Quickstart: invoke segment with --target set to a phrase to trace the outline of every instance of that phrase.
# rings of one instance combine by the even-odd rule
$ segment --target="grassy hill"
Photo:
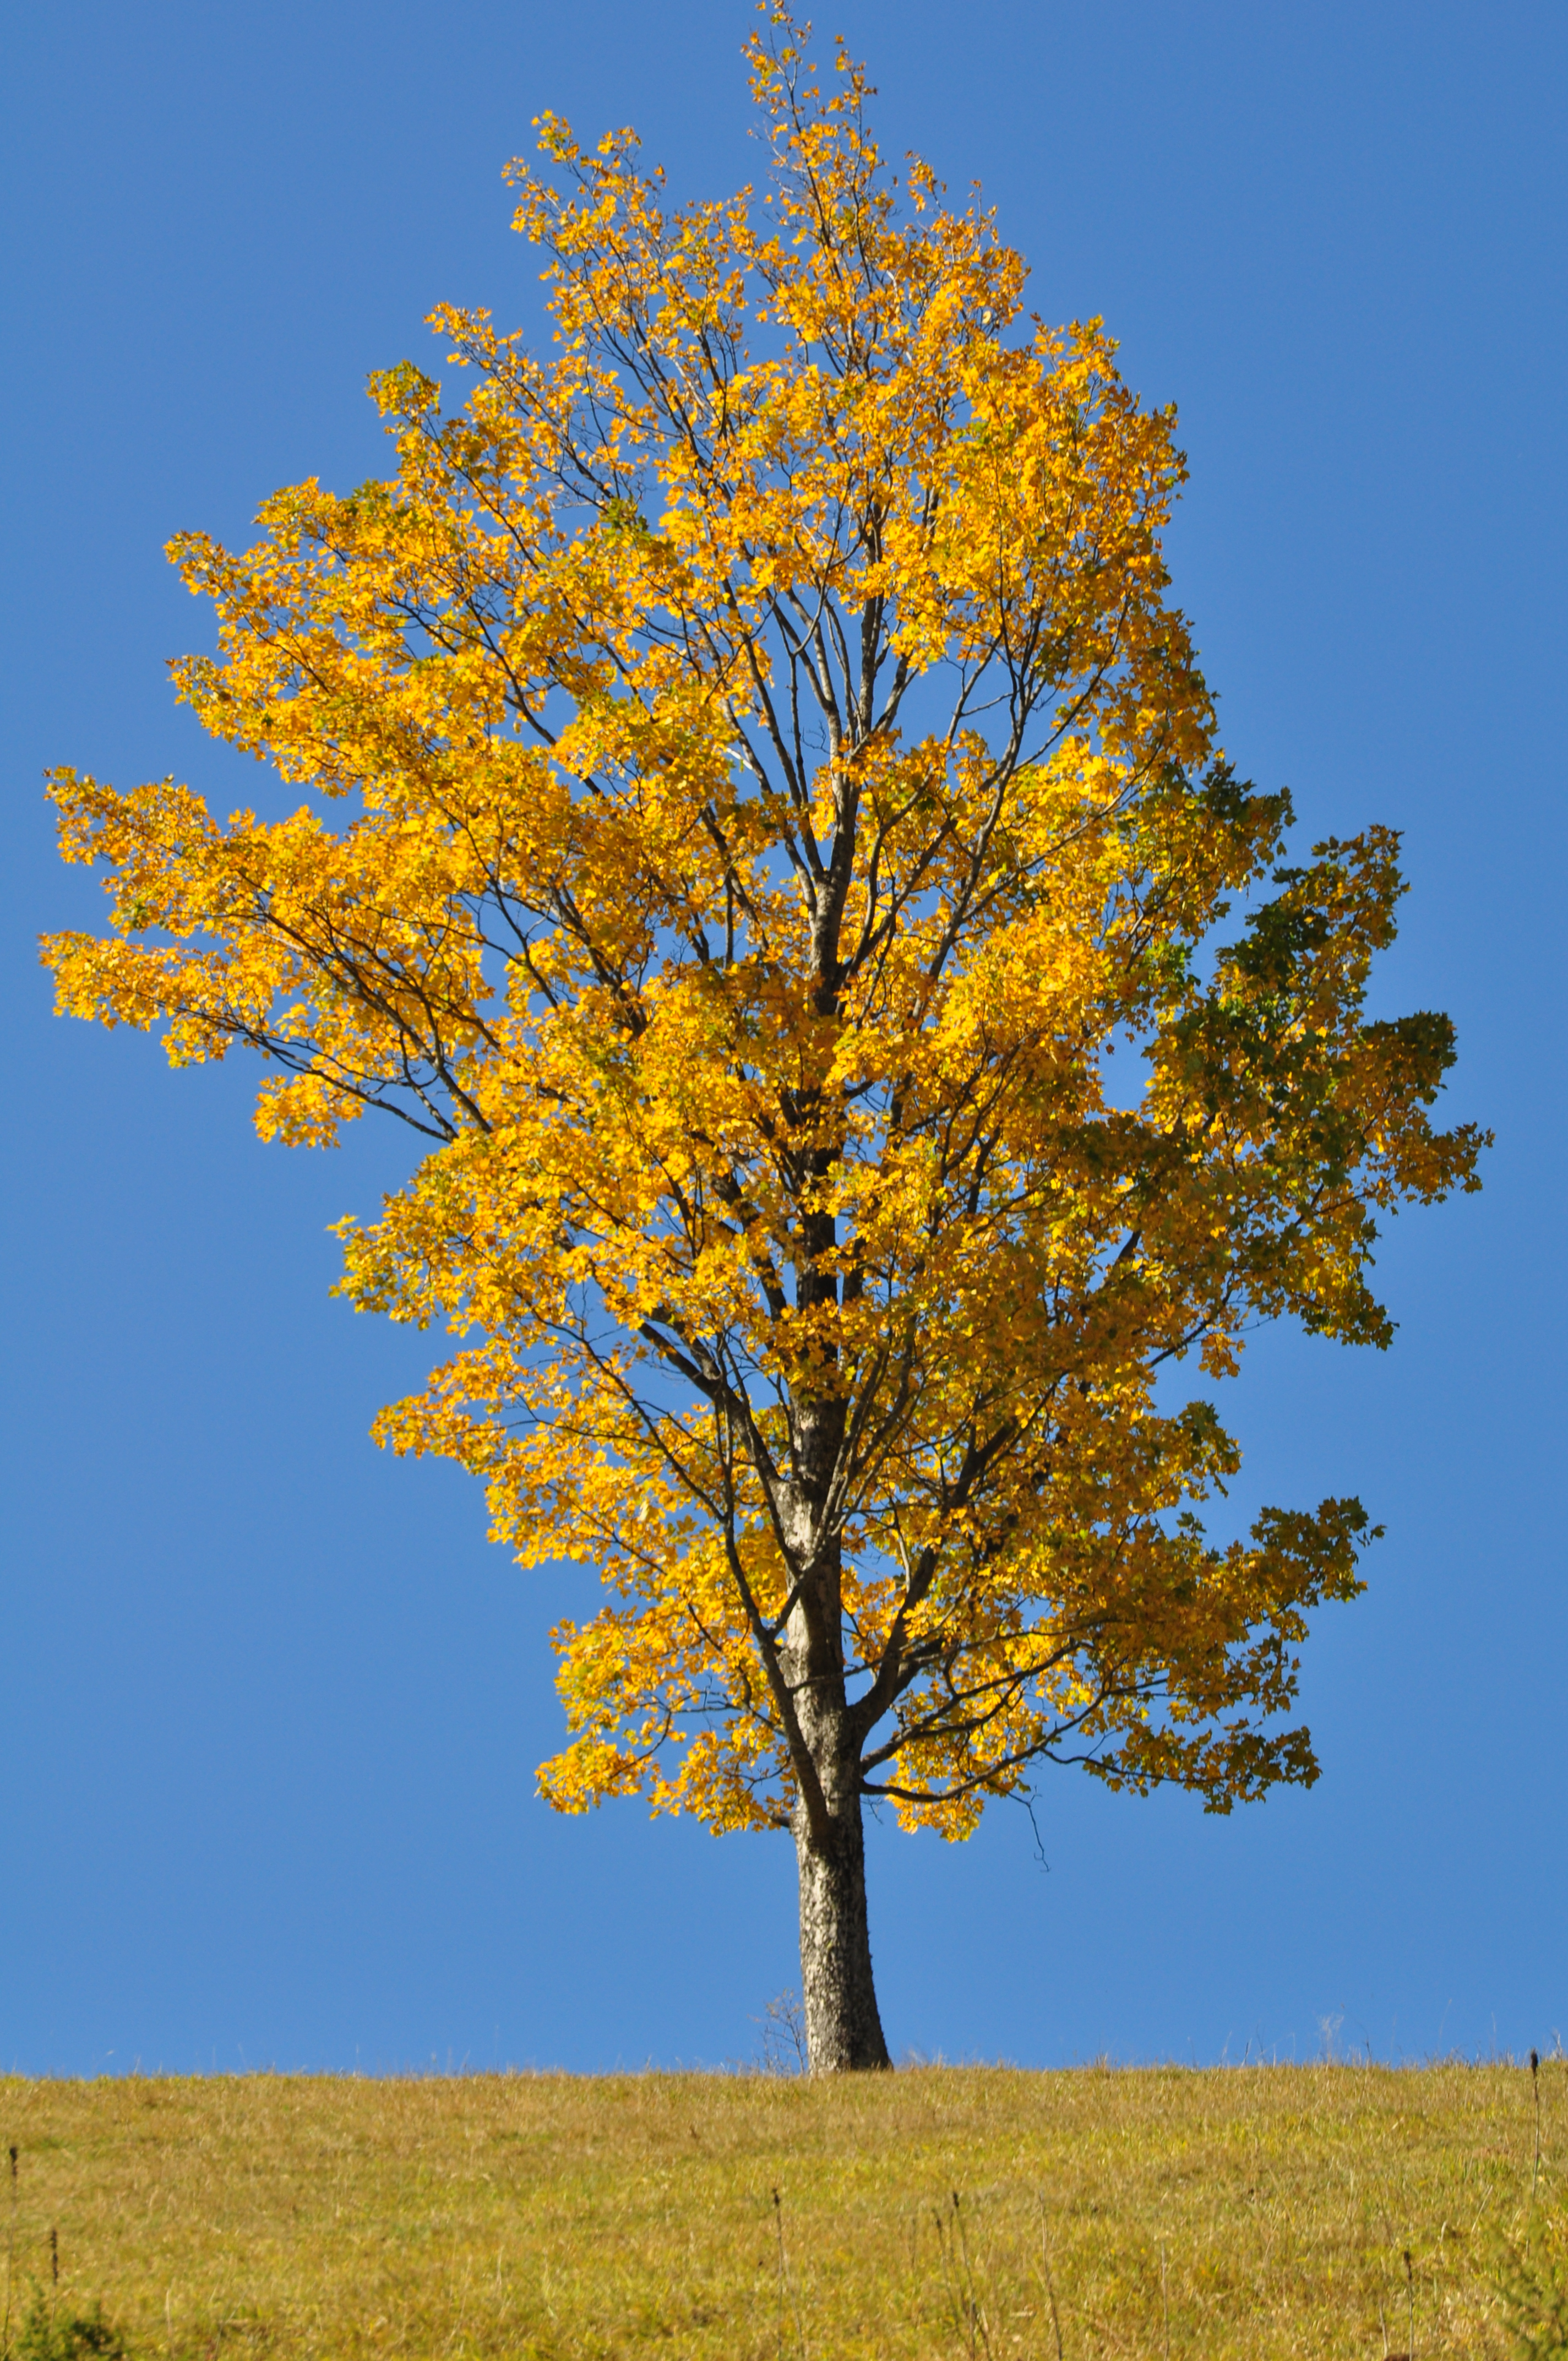
[[[825,2086],[759,2076],[484,2076],[403,2081],[271,2076],[58,2082],[0,2079],[0,2147],[17,2145],[8,2336],[11,2352],[70,2353],[69,2323],[98,2301],[135,2356],[667,2356],[674,2361],[839,2361],[839,2356],[1375,2356],[1413,2348],[1420,2356],[1509,2353],[1501,2281],[1510,2253],[1541,2274],[1568,2254],[1568,2217],[1555,2162],[1568,2136],[1568,2065],[1542,2065],[1540,2204],[1530,2213],[1536,2125],[1530,2070],[1513,2065],[1023,2071],[933,2068]]]

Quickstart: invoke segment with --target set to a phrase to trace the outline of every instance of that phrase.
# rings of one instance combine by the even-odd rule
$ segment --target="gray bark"
[[[801,1971],[810,2070],[815,2074],[890,2067],[872,1979],[866,1894],[860,1738],[847,1697],[841,1558],[833,1488],[845,1437],[844,1400],[829,1389],[791,1401],[791,1472],[773,1488],[778,1531],[792,1579],[793,1599],[774,1661],[797,1787],[792,1817],[798,1867]],[[816,1211],[802,1218],[795,1298],[802,1310],[838,1301],[833,1220]]]
[[[784,1529],[796,1565],[806,1566],[780,1653],[791,1700],[799,1775],[792,1822],[798,1867],[801,1972],[810,2070],[815,2074],[890,2067],[872,1979],[866,1889],[859,1743],[847,1700],[842,1627],[841,1562],[836,1543],[821,1542],[817,1503],[804,1486],[796,1486],[782,1502]],[[802,1422],[806,1447],[800,1455],[809,1469],[827,1422]]]
[[[881,2024],[873,1981],[869,1934],[861,1799],[857,1792],[829,1818],[827,1842],[820,1842],[798,1808],[794,1820],[798,1865],[801,1971],[809,2063],[813,2075],[891,2067],[891,2060]]]

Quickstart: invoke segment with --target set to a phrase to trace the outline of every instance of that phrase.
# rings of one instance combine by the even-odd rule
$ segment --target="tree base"
[[[808,1828],[796,1823],[802,1984],[810,2072],[814,2075],[891,2069],[892,2061],[882,2028],[872,1969],[860,1798],[856,1796],[847,1810],[830,1817],[827,1843],[815,1843]]]

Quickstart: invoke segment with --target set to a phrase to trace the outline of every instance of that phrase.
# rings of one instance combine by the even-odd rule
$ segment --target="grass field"
[[[0,2082],[0,2148],[16,2144],[7,2337],[12,2352],[71,2352],[69,2322],[98,2300],[132,2355],[671,2356],[671,2361],[837,2361],[837,2356],[1376,2356],[1409,2347],[1420,2355],[1507,2355],[1512,2348],[1498,2286],[1509,2247],[1545,2270],[1568,2253],[1559,2158],[1568,2138],[1568,2063],[1541,2065],[1540,2202],[1530,2213],[1536,2126],[1530,2069],[1508,2064],[1056,2071],[929,2068],[827,2085],[759,2075],[484,2076],[399,2081],[272,2076]],[[56,2329],[18,2333],[38,2288]]]

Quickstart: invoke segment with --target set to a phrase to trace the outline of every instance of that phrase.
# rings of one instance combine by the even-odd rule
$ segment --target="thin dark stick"
[[[971,2354],[975,2348],[975,2333],[977,2329],[981,2342],[990,2361],[991,2349],[988,2331],[983,2313],[977,2298],[973,2272],[970,2258],[959,2193],[952,2191],[953,2213],[967,2287],[970,2326],[970,2336]]]
[[[781,2361],[784,2352],[786,2301],[789,2292],[785,2250],[782,2215],[782,2201],[779,2190],[775,2187],[773,2191],[777,2233],[780,2282],[780,2318],[779,2343]],[[807,2361],[804,2323],[797,2298],[794,2302],[800,2361]]]
[[[933,2218],[937,2233],[944,2293],[950,2307],[955,2329],[959,2336],[968,2344],[971,2361],[973,2361],[973,2334],[966,2320],[961,2292],[957,2285],[950,2265],[948,2242],[948,2224],[940,2209],[933,2209]]]
[[[1064,2361],[1063,2342],[1049,2257],[1046,2206],[1043,2195],[1040,2201],[1042,2255],[1046,2284],[1056,2345],[1057,2361]]]
[[[1410,2250],[1405,2249],[1402,2253],[1408,2290],[1408,2351],[1407,2361],[1415,2361],[1415,2345],[1413,2326],[1413,2274]]]
[[[774,2187],[773,2194],[777,2236],[779,2280],[779,2323],[778,2340],[780,2361],[784,2361],[784,2350],[786,2296],[784,2249],[782,2218],[782,2203],[779,2191]]]
[[[11,2198],[8,2229],[5,2302],[3,2326],[0,2330],[0,2354],[8,2355],[10,2351],[9,2324],[12,2302],[18,2192],[18,2147],[14,2142],[9,2147]]]
[[[1532,2047],[1530,2055],[1534,2106],[1534,2149],[1530,2204],[1533,2210],[1536,2199],[1541,2155],[1541,2100],[1539,2078],[1539,2052]]]

